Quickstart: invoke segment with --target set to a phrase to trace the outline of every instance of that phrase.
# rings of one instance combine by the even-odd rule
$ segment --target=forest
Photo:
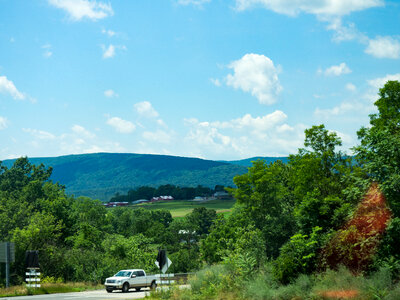
[[[304,147],[289,157],[287,162],[278,161],[270,163],[260,160],[253,162],[247,173],[234,177],[235,188],[227,188],[237,201],[231,214],[227,218],[210,209],[198,208],[183,218],[172,219],[169,210],[152,211],[122,207],[107,209],[100,202],[84,197],[75,198],[66,194],[64,187],[49,180],[52,169],[30,164],[27,158],[19,158],[10,169],[1,165],[0,182],[0,241],[13,241],[16,246],[16,260],[12,267],[12,284],[21,284],[25,272],[24,257],[26,250],[38,250],[42,276],[64,281],[77,281],[90,280],[100,282],[119,269],[131,267],[142,268],[149,272],[156,271],[154,262],[158,249],[166,249],[172,262],[171,272],[198,272],[193,278],[190,290],[182,291],[172,289],[167,292],[157,292],[151,297],[169,299],[326,299],[312,289],[319,283],[337,278],[348,284],[362,281],[356,294],[359,299],[399,299],[400,257],[400,118],[400,82],[390,80],[379,91],[379,98],[375,103],[378,112],[370,115],[370,126],[361,128],[357,133],[360,142],[351,156],[338,150],[342,142],[337,134],[326,129],[324,125],[315,125],[305,131]],[[376,274],[385,279],[384,286],[377,286],[374,282],[383,283],[373,279]],[[4,271],[0,270],[0,285],[4,283]]]

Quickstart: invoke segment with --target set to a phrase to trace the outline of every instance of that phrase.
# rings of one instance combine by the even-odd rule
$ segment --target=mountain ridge
[[[215,185],[233,186],[233,177],[245,173],[253,160],[262,159],[268,162],[283,158],[259,157],[233,161],[217,161],[198,158],[151,154],[119,153],[94,153],[92,154],[74,154],[55,157],[38,157],[28,158],[31,163],[36,165],[42,163],[47,167],[53,167],[53,172],[50,179],[54,182],[58,182],[66,187],[66,193],[78,196],[86,196],[104,201],[108,201],[116,193],[125,193],[130,189],[145,185],[154,187],[165,184],[172,184],[180,186],[195,186],[200,185],[214,188]],[[3,165],[9,168],[16,159],[2,161]]]

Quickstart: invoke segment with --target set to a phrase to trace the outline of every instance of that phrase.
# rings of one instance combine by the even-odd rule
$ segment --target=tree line
[[[149,200],[153,197],[162,196],[171,196],[177,200],[185,200],[192,199],[196,197],[207,197],[211,196],[216,192],[225,190],[225,187],[221,185],[216,185],[213,189],[199,185],[196,187],[183,187],[175,185],[169,184],[164,185],[160,185],[159,187],[143,186],[138,187],[134,189],[129,190],[126,195],[121,195],[118,193],[111,198],[110,202],[130,202],[143,199]]]

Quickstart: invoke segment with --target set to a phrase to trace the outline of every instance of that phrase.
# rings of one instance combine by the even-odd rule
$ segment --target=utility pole
[[[6,288],[8,288],[10,284],[10,255],[10,244],[11,243],[8,242],[4,243],[6,249],[5,250],[5,255],[6,273]]]

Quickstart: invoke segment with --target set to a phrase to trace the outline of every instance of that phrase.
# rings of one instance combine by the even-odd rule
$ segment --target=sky
[[[374,113],[379,90],[387,80],[400,80],[400,0],[137,0],[133,1],[51,0],[0,0],[0,160],[23,156],[42,157],[102,152],[162,154],[218,160],[233,160],[261,156],[285,156],[296,153],[304,141],[304,130],[314,125],[323,124],[342,139],[342,150],[351,155],[351,148],[358,144],[356,131],[369,124],[369,114]]]

